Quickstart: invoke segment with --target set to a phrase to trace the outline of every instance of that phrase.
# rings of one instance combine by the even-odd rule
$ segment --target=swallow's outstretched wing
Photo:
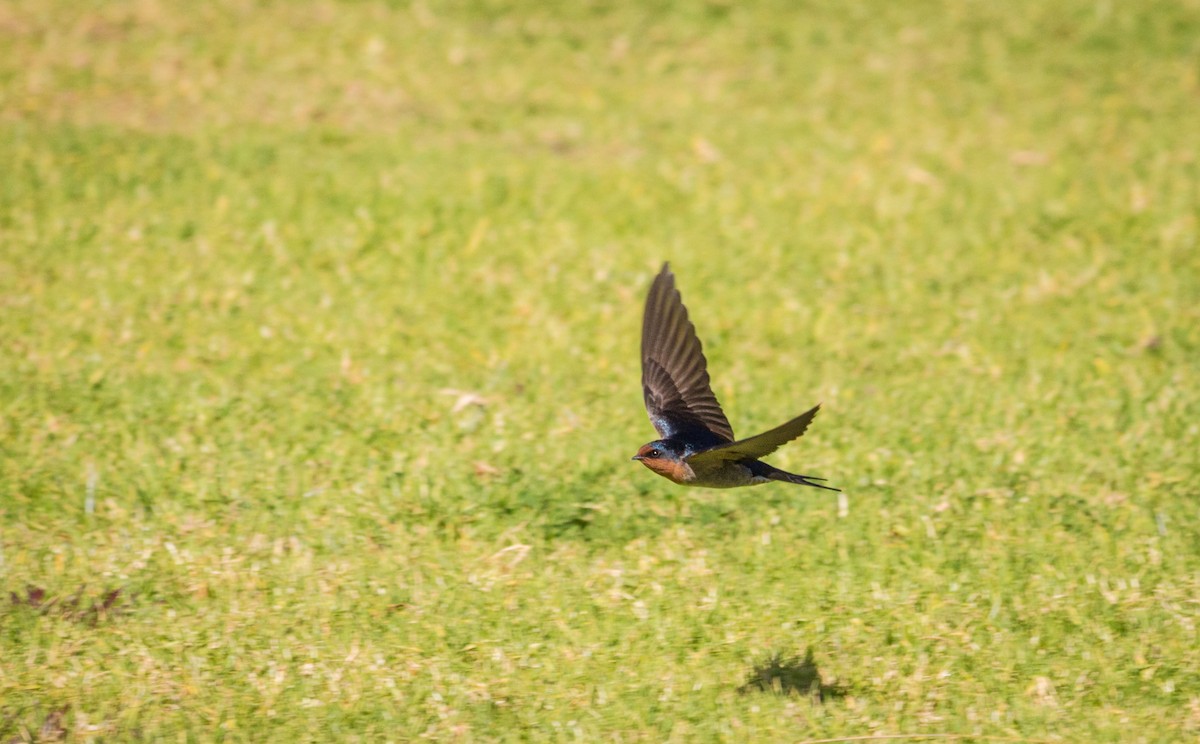
[[[756,460],[773,452],[784,444],[802,436],[819,410],[819,404],[807,412],[779,426],[761,434],[739,441],[726,444],[720,444],[687,457],[689,462],[698,462],[733,461],[751,459]]]
[[[711,388],[701,344],[689,319],[668,264],[664,265],[649,290],[644,313],[642,339],[642,379],[645,404],[651,421],[662,438],[683,438],[704,446],[734,441],[732,429]]]

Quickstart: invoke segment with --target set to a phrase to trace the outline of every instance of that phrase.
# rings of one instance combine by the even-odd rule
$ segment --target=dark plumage
[[[706,487],[735,487],[777,480],[835,491],[839,490],[816,482],[824,479],[789,473],[758,460],[803,434],[819,410],[819,405],[772,430],[735,442],[733,431],[712,390],[702,347],[688,316],[668,264],[664,265],[650,288],[645,307],[642,336],[642,381],[646,410],[661,439],[644,445],[634,457],[655,472],[681,484]]]

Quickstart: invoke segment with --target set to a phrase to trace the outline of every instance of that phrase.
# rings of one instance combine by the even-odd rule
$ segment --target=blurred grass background
[[[416,740],[795,741],[870,734],[954,734],[1059,741],[1178,741],[1200,735],[1200,438],[1197,106],[1200,102],[1200,3],[604,3],[116,2],[13,1],[0,5],[0,735],[7,740]],[[641,407],[637,348],[642,299],[654,271],[669,258],[704,344],[716,390],[738,434],[751,434],[824,401],[814,429],[771,461],[844,487],[847,498],[779,485],[727,492],[684,491],[627,460],[653,434]]]

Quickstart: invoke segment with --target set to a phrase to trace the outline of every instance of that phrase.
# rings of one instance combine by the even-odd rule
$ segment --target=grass
[[[0,722],[3,740],[796,741],[871,735],[962,735],[964,741],[1181,741],[1200,734],[1200,266],[1196,137],[1200,4],[1175,3],[576,4],[554,11],[538,3],[79,3],[15,0],[0,8]],[[814,429],[771,461],[844,487],[845,497],[780,484],[728,492],[684,491],[627,460],[653,434],[641,408],[637,343],[643,294],[662,260],[670,259],[708,354],[716,391],[738,433],[750,434],[824,401]]]

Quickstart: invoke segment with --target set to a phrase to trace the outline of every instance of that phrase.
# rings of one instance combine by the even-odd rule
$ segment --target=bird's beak
[[[639,455],[635,455],[630,459],[636,461],[642,460],[645,458],[643,456]]]

